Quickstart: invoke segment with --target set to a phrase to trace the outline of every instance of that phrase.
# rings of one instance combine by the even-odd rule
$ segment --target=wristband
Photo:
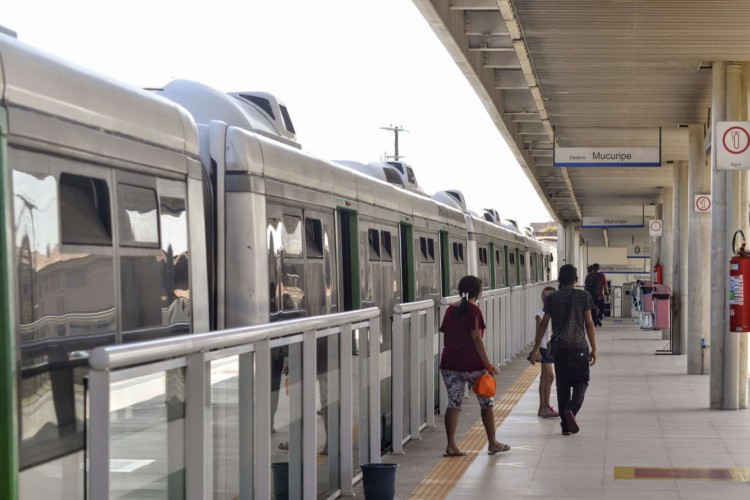
[[[491,372],[494,367],[494,365],[490,363],[491,364],[488,364],[486,368],[488,372]]]

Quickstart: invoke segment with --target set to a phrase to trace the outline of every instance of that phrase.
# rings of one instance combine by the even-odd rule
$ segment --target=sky
[[[471,87],[411,0],[332,0],[321,2],[297,0],[196,1],[156,0],[3,0],[0,24],[15,31],[23,42],[114,78],[141,87],[160,87],[175,78],[194,79],[223,91],[266,91],[274,94],[288,105],[303,150],[322,158],[371,162],[393,153],[393,134],[379,128],[393,124],[405,127],[409,131],[400,135],[400,152],[414,169],[421,187],[430,194],[445,189],[461,189],[470,209],[496,208],[503,218],[514,218],[524,223],[550,220],[550,216]]]

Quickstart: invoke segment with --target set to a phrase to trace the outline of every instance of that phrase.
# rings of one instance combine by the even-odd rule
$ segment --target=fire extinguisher
[[[662,284],[663,274],[663,267],[659,260],[657,260],[657,262],[655,266],[654,265],[655,279],[655,283],[658,284]]]
[[[740,229],[734,235],[732,242],[732,250],[735,254],[730,260],[729,293],[730,317],[730,332],[746,332],[750,331],[750,308],[745,300],[745,296],[750,297],[750,254],[746,249],[745,236]],[[742,237],[743,241],[738,251],[736,248],[736,238],[739,233]]]

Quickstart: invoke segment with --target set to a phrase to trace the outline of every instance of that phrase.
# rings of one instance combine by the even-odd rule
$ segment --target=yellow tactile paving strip
[[[710,480],[744,482],[750,482],[750,468],[706,468],[684,467],[645,467],[623,466],[614,466],[614,479],[637,480],[657,480],[661,479],[672,480]]]
[[[433,500],[445,498],[470,466],[479,453],[486,452],[487,440],[483,425],[480,420],[470,429],[459,443],[459,448],[468,454],[463,457],[443,458],[411,494],[409,499],[418,499]],[[530,365],[502,395],[495,403],[494,409],[496,424],[499,427],[528,389],[539,374],[540,370],[539,365],[532,366]]]

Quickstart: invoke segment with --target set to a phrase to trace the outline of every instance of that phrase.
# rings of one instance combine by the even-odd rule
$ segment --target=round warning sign
[[[700,194],[695,196],[695,202],[694,206],[695,212],[702,213],[706,213],[711,212],[712,201],[710,194]]]
[[[655,220],[657,219],[653,220],[649,223],[649,231],[651,236],[662,236],[663,226],[662,220]]]
[[[728,153],[735,154],[740,154],[745,152],[750,146],[750,135],[745,128],[738,126],[734,126],[727,129],[723,136],[722,141],[725,149]]]

